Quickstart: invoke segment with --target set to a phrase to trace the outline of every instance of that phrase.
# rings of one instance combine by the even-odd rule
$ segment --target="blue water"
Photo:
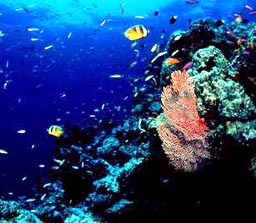
[[[7,155],[0,154],[0,196],[10,198],[29,194],[33,192],[33,188],[42,178],[47,179],[48,169],[51,163],[55,146],[53,137],[49,136],[46,130],[51,124],[85,126],[94,118],[117,121],[129,115],[134,79],[144,77],[144,71],[154,55],[149,51],[155,43],[165,44],[172,32],[178,29],[186,30],[189,25],[188,20],[202,18],[207,16],[228,21],[234,21],[234,13],[241,13],[251,21],[255,21],[254,15],[249,15],[249,10],[244,7],[245,3],[256,8],[256,3],[252,1],[230,1],[226,2],[219,0],[202,0],[197,4],[188,4],[180,0],[173,1],[169,0],[146,1],[106,1],[102,0],[94,1],[78,1],[64,0],[59,3],[55,1],[17,1],[1,0],[0,5],[0,29],[3,35],[0,39],[0,100],[1,104],[0,115],[0,148],[9,151]],[[132,49],[132,42],[124,38],[123,33],[127,28],[136,24],[144,24],[150,31],[148,37],[137,41],[137,45]],[[178,15],[178,20],[174,25],[169,24],[169,17],[173,15]],[[110,79],[111,74],[122,74],[122,79]],[[22,129],[27,130],[23,135],[16,132]],[[38,31],[28,31],[28,28],[38,28]],[[130,69],[131,63],[137,61],[136,65]],[[39,164],[44,164],[46,168],[40,168]],[[159,15],[155,16],[154,11],[159,11]],[[144,16],[140,20],[134,16]],[[137,58],[134,50],[139,50]],[[53,45],[49,50],[44,48]],[[35,37],[38,41],[31,41]],[[23,176],[28,178],[22,181]],[[105,25],[100,24],[105,20]]]

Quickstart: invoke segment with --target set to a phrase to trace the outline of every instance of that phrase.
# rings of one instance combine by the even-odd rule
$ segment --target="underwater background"
[[[0,5],[0,140],[0,222],[145,222],[151,220],[162,222],[183,222],[186,217],[203,221],[202,215],[215,215],[216,219],[221,215],[234,219],[239,215],[249,219],[255,206],[256,146],[256,73],[256,5],[255,1],[185,0],[132,1],[106,0],[43,0],[1,0]],[[181,92],[162,93],[164,87],[176,81],[170,77],[177,70],[186,71],[195,79],[194,94],[187,90],[186,79],[178,79],[178,83],[184,82],[185,93],[190,95],[189,104],[181,100],[187,110],[197,106],[187,118],[195,118],[197,123],[192,125],[187,119],[182,127],[184,113],[180,106],[176,107],[166,98],[183,97]],[[128,29],[137,25],[146,27],[145,36],[132,41],[125,35]],[[52,125],[63,131],[59,136],[49,133]],[[178,121],[173,120],[174,115]]]

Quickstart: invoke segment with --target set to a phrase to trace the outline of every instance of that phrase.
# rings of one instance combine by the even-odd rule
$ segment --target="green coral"
[[[42,221],[37,218],[34,214],[29,211],[22,208],[17,202],[13,201],[6,201],[0,200],[0,222],[3,223],[22,223],[26,222],[33,223],[42,223]]]
[[[255,126],[256,109],[250,97],[246,93],[242,85],[235,80],[236,70],[231,65],[218,48],[211,46],[198,50],[193,57],[193,66],[187,71],[193,77],[195,84],[195,91],[197,95],[197,104],[200,115],[210,117],[210,122],[216,129],[222,129],[222,134],[228,135],[243,143],[249,140],[256,140],[256,124]]]
[[[103,223],[103,221],[99,218],[93,215],[91,212],[85,211],[79,208],[71,208],[73,209],[69,209],[69,216],[65,219],[64,223]]]
[[[226,122],[226,133],[236,138],[236,140],[244,141],[255,140],[256,138],[256,121],[241,122],[239,121],[234,121],[232,122]]]
[[[106,138],[103,142],[102,146],[97,148],[97,152],[100,153],[104,154],[107,153],[111,153],[113,150],[113,148],[116,148],[120,146],[120,141],[116,138],[112,136],[110,136]]]

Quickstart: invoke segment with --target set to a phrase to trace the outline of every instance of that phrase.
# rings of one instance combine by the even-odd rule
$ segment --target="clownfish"
[[[137,25],[133,26],[129,28],[124,32],[124,36],[130,40],[137,40],[145,37],[149,34],[149,30],[148,30],[142,25]]]
[[[51,125],[47,130],[48,134],[52,135],[56,137],[60,137],[64,134],[64,130],[61,126],[55,125]]]

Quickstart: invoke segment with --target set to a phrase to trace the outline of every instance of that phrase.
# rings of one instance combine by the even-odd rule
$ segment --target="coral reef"
[[[236,71],[226,59],[219,49],[213,46],[210,46],[206,48],[198,50],[194,55],[192,59],[193,65],[188,71],[195,81],[195,91],[198,96],[197,101],[199,113],[208,119],[214,135],[217,132],[222,135],[228,135],[237,140],[237,143],[245,144],[256,139],[255,119],[256,115],[256,107],[253,103],[252,99],[246,93],[243,86],[234,79]]]
[[[34,208],[38,216],[44,221],[49,221],[53,219],[60,219],[65,222],[78,221],[79,223],[80,219],[87,219],[91,214],[86,213],[90,210],[97,214],[98,213],[107,215],[121,211],[134,203],[125,197],[130,194],[127,191],[129,183],[126,179],[130,176],[135,169],[149,156],[149,142],[145,142],[144,138],[145,134],[140,134],[139,123],[138,119],[124,120],[123,125],[119,125],[109,131],[105,129],[95,136],[95,140],[89,141],[82,146],[77,146],[77,138],[71,143],[73,139],[60,138],[58,142],[61,146],[57,148],[51,175],[55,183],[49,183],[42,186],[39,202]],[[79,215],[72,213],[72,215],[68,214],[66,206],[63,203],[70,205],[81,205],[83,208]],[[80,137],[84,138],[90,131],[85,131],[81,130]],[[72,128],[68,130],[72,136],[73,135]],[[66,141],[70,142],[64,147]],[[85,220],[81,220],[81,222],[88,222]]]
[[[212,212],[218,216],[226,215],[231,216],[235,213],[240,213],[244,216],[250,216],[254,211],[249,201],[255,202],[255,162],[256,130],[255,65],[255,23],[242,24],[232,23],[226,24],[222,22],[207,18],[201,20],[191,21],[189,31],[177,31],[172,34],[166,48],[166,53],[158,60],[151,62],[149,71],[153,78],[141,79],[133,82],[132,109],[126,119],[114,123],[109,120],[95,119],[83,128],[66,126],[65,130],[66,134],[56,140],[56,149],[50,172],[50,179],[38,186],[34,202],[19,201],[29,210],[33,210],[33,214],[24,210],[15,202],[0,201],[1,213],[0,218],[3,223],[22,215],[23,222],[30,218],[29,222],[94,222],[123,223],[156,221],[161,222],[183,222],[185,215],[190,217],[191,221],[205,221],[200,212],[212,217]],[[195,173],[176,172],[161,148],[161,141],[157,133],[158,124],[168,123],[169,129],[171,124],[176,137],[195,129],[195,125],[187,131],[176,131],[180,123],[173,121],[170,113],[167,123],[165,118],[161,113],[161,94],[163,87],[175,84],[170,75],[175,70],[186,71],[193,80],[193,91],[195,95],[188,104],[193,105],[193,113],[197,120],[203,120],[207,130],[208,141],[211,155],[212,163],[207,168]],[[179,63],[172,64],[162,63],[164,59],[172,57],[174,53]],[[166,112],[172,113],[174,108],[178,109],[174,115],[179,116],[179,107],[167,107]],[[227,212],[227,207],[231,208],[232,212]],[[180,98],[186,100],[186,94]],[[39,220],[34,215],[38,216]]]
[[[234,78],[238,80],[238,82],[242,84],[246,93],[250,96],[254,104],[256,104],[256,102],[254,90],[256,85],[255,64],[255,42],[256,40],[255,23],[242,23],[232,22],[226,24],[223,22],[209,18],[195,20],[190,22],[190,29],[186,31],[176,30],[171,36],[167,45],[167,49],[169,58],[175,51],[175,57],[179,59],[180,63],[170,66],[163,64],[162,71],[162,79],[165,81],[168,76],[172,71],[181,69],[186,63],[191,62],[194,54],[200,49],[210,46],[214,46],[220,50],[223,55],[233,68],[229,69],[229,75],[234,75]],[[218,63],[223,63],[220,59]],[[230,74],[233,70],[234,74]],[[213,61],[209,61],[210,64]],[[205,67],[205,64],[201,65]]]
[[[255,23],[239,24],[234,22],[226,24],[209,18],[200,20],[191,21],[189,31],[177,31],[173,33],[168,43],[167,52],[167,56],[171,56],[173,52],[178,51],[175,55],[182,63],[169,66],[163,63],[161,73],[161,81],[162,85],[168,84],[171,72],[178,69],[186,69],[193,79],[195,84],[195,92],[197,96],[197,108],[200,116],[205,118],[210,129],[210,139],[212,146],[212,153],[213,157],[220,157],[219,152],[225,148],[224,142],[230,144],[230,139],[242,147],[254,148],[256,139],[255,119],[256,115],[255,98],[254,92],[256,75],[253,71],[255,64],[247,61],[252,61],[255,56],[254,42],[255,42]],[[256,151],[250,150],[251,154]]]
[[[0,222],[3,223],[22,223],[26,222],[37,223],[41,223],[43,222],[30,211],[23,208],[22,207],[18,202],[12,201],[6,201],[0,200]]]

